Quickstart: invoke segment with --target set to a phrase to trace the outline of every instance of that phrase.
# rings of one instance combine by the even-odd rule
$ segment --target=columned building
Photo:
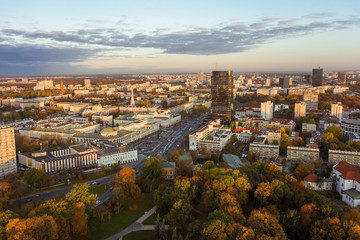
[[[213,71],[211,79],[211,99],[212,101],[211,108],[214,119],[219,119],[222,121],[231,121],[232,115],[232,111],[233,89],[233,78],[232,71]]]

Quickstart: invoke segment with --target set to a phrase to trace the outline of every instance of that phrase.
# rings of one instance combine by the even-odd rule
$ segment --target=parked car
[[[92,185],[100,185],[100,183],[95,181],[95,182],[92,183]]]
[[[94,203],[98,204],[102,201],[98,200],[95,200],[97,201]]]

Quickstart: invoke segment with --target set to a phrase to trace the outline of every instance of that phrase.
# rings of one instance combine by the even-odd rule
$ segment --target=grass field
[[[98,198],[99,197],[107,191],[110,187],[109,185],[105,185],[102,184],[98,185],[94,185],[89,187],[89,192],[92,194],[97,194]]]
[[[156,224],[156,220],[157,216],[156,213],[154,213],[146,219],[143,223],[143,225],[154,225]]]
[[[126,203],[122,208],[122,210],[119,215],[112,215],[110,221],[104,222],[100,222],[94,218],[89,218],[89,232],[85,239],[88,240],[100,240],[110,236],[124,229],[133,223],[147,211],[153,207],[152,197],[148,194],[143,194],[141,198],[137,200]],[[138,208],[137,211],[130,211],[129,207],[135,204]]]
[[[154,235],[154,231],[150,230],[141,230],[143,231],[138,231],[130,233],[123,237],[123,240],[154,240],[156,239]]]

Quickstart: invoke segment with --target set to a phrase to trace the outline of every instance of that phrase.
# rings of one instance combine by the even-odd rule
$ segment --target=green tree
[[[295,169],[293,173],[293,176],[297,179],[302,181],[307,175],[311,173],[311,170],[309,166],[305,164],[299,164]]]
[[[166,214],[164,218],[166,222],[167,222],[171,225],[169,226],[185,229],[188,224],[194,220],[193,216],[192,215],[192,208],[191,204],[187,201],[182,199],[178,199],[173,205],[168,214]]]
[[[35,168],[29,168],[24,174],[24,178],[27,182],[29,185],[33,186],[40,181],[40,180],[45,173],[43,170],[39,170]]]
[[[208,170],[214,168],[215,166],[214,162],[210,160],[209,160],[207,161],[206,161],[204,165],[204,169]]]
[[[89,184],[87,183],[83,183],[85,184],[75,184],[73,189],[71,190],[69,194],[66,194],[65,198],[66,202],[70,205],[73,205],[74,203],[81,202],[87,207],[94,204],[97,198],[97,194],[90,194],[89,191]]]
[[[232,121],[229,126],[230,130],[233,131],[235,127],[235,125],[234,121]]]

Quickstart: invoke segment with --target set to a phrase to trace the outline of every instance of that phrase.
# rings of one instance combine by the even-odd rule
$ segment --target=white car
[[[97,201],[94,203],[98,204],[102,201],[98,200],[95,200]]]

